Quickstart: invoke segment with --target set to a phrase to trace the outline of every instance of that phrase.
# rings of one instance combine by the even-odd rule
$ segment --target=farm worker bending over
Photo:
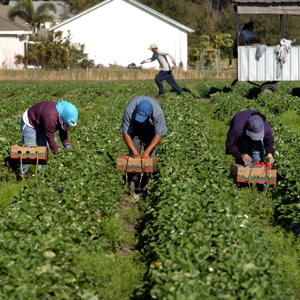
[[[159,89],[159,94],[155,97],[159,98],[165,96],[164,87],[162,83],[164,79],[165,80],[169,83],[178,94],[182,94],[184,91],[179,87],[174,78],[172,74],[172,69],[168,61],[167,56],[169,56],[174,66],[175,65],[176,67],[176,63],[173,57],[170,53],[165,51],[159,50],[157,45],[155,44],[151,44],[149,50],[151,50],[153,53],[152,57],[148,59],[143,60],[141,63],[142,64],[154,61],[157,59],[160,65],[161,69],[161,70],[157,75],[155,78],[155,81]]]
[[[68,139],[68,126],[77,126],[78,110],[74,105],[66,101],[44,101],[39,103],[38,103],[26,110],[26,111],[23,115],[21,122],[21,128],[22,142],[23,144],[28,143],[36,144],[39,146],[46,146],[51,149],[54,154],[58,152],[59,148],[55,140],[54,133],[59,130],[60,139],[65,148],[70,148],[71,145]],[[30,165],[23,165],[23,173],[25,175]],[[45,165],[38,165],[38,171],[45,167]],[[27,145],[24,147],[30,147],[33,145]]]
[[[270,125],[266,119],[266,117],[256,110],[245,110],[237,113],[231,120],[226,142],[226,154],[231,154],[235,159],[235,163],[242,165],[249,163],[252,161],[255,162],[259,161],[264,162],[264,147],[267,154],[267,160],[270,164],[274,164],[274,139]]]
[[[122,124],[123,137],[129,149],[129,155],[139,159],[140,155],[142,142],[143,144],[144,151],[141,157],[144,159],[155,156],[155,148],[161,140],[163,135],[167,133],[163,111],[160,106],[153,98],[146,96],[138,96],[131,100],[127,106],[124,113]],[[133,190],[133,186],[138,187],[139,181],[139,173],[128,173],[128,180],[131,184],[131,190]],[[145,187],[152,173],[144,173],[142,184],[143,182]]]

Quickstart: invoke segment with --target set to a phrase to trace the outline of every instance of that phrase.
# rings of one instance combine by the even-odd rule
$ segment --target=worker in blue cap
[[[167,133],[163,111],[157,101],[150,97],[146,96],[138,96],[131,100],[125,109],[122,123],[123,137],[129,149],[129,155],[139,159],[141,150],[143,144],[144,151],[141,157],[144,159],[155,156],[155,148],[161,140],[163,135]],[[139,184],[139,173],[128,173],[128,180],[131,184],[131,192],[134,188],[138,190]],[[151,173],[145,173],[142,180],[142,187],[147,185]]]

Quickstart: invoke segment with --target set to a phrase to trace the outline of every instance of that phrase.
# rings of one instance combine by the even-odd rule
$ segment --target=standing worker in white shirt
[[[249,44],[250,40],[250,38],[255,38],[256,36],[255,32],[253,31],[254,29],[254,22],[249,22],[245,24],[243,28],[242,33],[244,37],[245,44]]]
[[[177,93],[181,95],[184,91],[179,87],[174,78],[172,74],[172,69],[170,65],[166,56],[168,55],[173,63],[176,67],[176,63],[173,57],[170,53],[165,51],[159,50],[157,45],[155,44],[151,44],[149,50],[151,50],[153,53],[152,57],[148,59],[143,60],[141,63],[142,64],[146,63],[151,62],[157,59],[160,65],[161,69],[161,70],[157,75],[155,78],[155,81],[159,89],[159,94],[155,97],[160,98],[165,96],[164,87],[162,83],[164,79],[165,80],[170,84]]]

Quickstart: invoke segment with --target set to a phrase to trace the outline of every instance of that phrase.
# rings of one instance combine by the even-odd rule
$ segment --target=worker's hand
[[[270,165],[274,163],[274,159],[272,154],[268,154],[267,157],[267,161],[268,161]]]
[[[241,154],[241,157],[244,162],[245,163],[249,162],[249,164],[252,160],[252,158],[247,154]]]
[[[136,151],[132,153],[131,156],[136,159],[140,159],[141,157],[138,151]]]
[[[71,144],[65,144],[64,147],[68,149],[72,147]]]
[[[144,64],[143,60],[140,64]]]
[[[149,153],[146,151],[144,151],[142,155],[142,159],[145,159],[149,158]]]
[[[176,67],[176,62],[174,64]]]

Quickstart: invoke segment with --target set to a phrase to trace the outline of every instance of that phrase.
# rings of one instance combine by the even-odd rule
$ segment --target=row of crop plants
[[[133,91],[149,89],[148,85],[134,84],[117,97],[111,97],[109,103],[87,123],[80,126],[71,138],[72,149],[63,149],[49,161],[48,166],[23,188],[11,204],[0,215],[0,282],[1,286],[0,299],[98,299],[102,297],[105,285],[100,283],[80,266],[82,256],[116,252],[126,240],[116,227],[111,227],[111,220],[116,217],[124,195],[124,190],[122,174],[116,170],[115,158],[126,151],[121,130],[121,125],[124,109],[133,96]],[[83,87],[78,96],[78,86],[66,85],[69,95],[62,96],[80,108],[86,107],[98,93],[102,94],[110,90],[111,85],[97,84]],[[11,144],[20,142],[19,124],[20,119],[9,118],[0,125],[1,137],[5,138],[1,153],[2,157],[9,155],[9,148]],[[31,95],[29,99],[22,95],[26,101],[26,107],[42,100]],[[47,92],[52,91],[53,86],[42,86]],[[85,92],[90,102],[81,100]],[[15,108],[6,117],[19,112]],[[58,86],[59,90],[65,86]],[[103,278],[108,282],[109,278]]]
[[[161,104],[165,113],[168,131],[157,150],[160,161],[159,172],[149,187],[150,202],[143,239],[142,252],[151,263],[145,282],[138,290],[137,297],[141,298],[150,294],[154,299],[282,299],[290,295],[292,291],[286,290],[279,273],[268,253],[268,243],[261,235],[255,224],[246,214],[237,189],[228,178],[228,165],[222,160],[224,149],[218,149],[208,131],[208,124],[190,94],[179,97],[171,94]],[[122,241],[111,237],[106,221],[118,211],[122,197],[122,179],[120,173],[115,172],[115,157],[125,150],[120,128],[124,108],[134,95],[155,93],[153,85],[137,83],[128,87],[123,95],[113,98],[101,113],[95,115],[89,123],[80,126],[72,137],[73,148],[69,151],[64,151],[52,159],[48,167],[20,193],[19,198],[2,213],[0,225],[0,244],[2,256],[0,263],[2,289],[0,293],[0,299],[58,299],[63,297],[73,299],[98,299],[102,291],[95,284],[95,279],[89,276],[77,265],[79,256],[85,253],[96,253],[115,250]],[[295,154],[299,150],[296,141],[300,138],[293,132],[289,133],[275,114],[269,115],[272,107],[281,107],[281,98],[272,106],[273,99],[266,95],[259,96],[257,101],[248,100],[258,91],[238,85],[233,90],[221,84],[212,86],[203,82],[198,91],[212,96],[212,103],[215,107],[215,116],[227,123],[237,111],[250,108],[258,108],[266,114],[274,132],[277,152],[276,163],[279,173],[279,185],[269,190],[278,202],[276,212],[291,224],[297,225],[297,203],[298,188],[295,180],[298,168]],[[95,97],[117,95],[123,89],[102,84],[69,86],[57,85],[57,93],[54,86],[40,84],[45,90],[45,95],[60,96],[82,108],[93,105]],[[0,151],[0,159],[9,153],[9,145],[20,142],[19,129],[19,118],[12,118],[20,113],[16,107],[4,116],[8,119],[0,125],[0,139],[4,138],[4,146]],[[9,96],[16,102],[23,91],[14,93],[14,88],[2,89],[0,107]],[[37,102],[35,96],[26,98],[25,94],[35,90],[28,89],[22,96],[27,101],[22,110]],[[285,109],[297,109],[297,97],[292,106],[287,99]],[[290,174],[291,166],[294,173]]]
[[[161,161],[159,173],[152,182],[149,188],[150,203],[142,239],[143,245],[142,251],[149,262],[149,269],[144,283],[138,288],[137,298],[150,294],[153,299],[283,299],[293,294],[291,290],[287,289],[280,275],[280,270],[275,266],[268,251],[269,244],[262,236],[255,222],[247,215],[238,191],[227,173],[228,165],[223,159],[225,149],[218,149],[209,133],[209,126],[191,95],[187,94],[183,97],[169,96],[161,104],[166,116],[168,134],[162,141],[158,151]]]
[[[93,85],[76,83],[63,83],[59,84],[41,83],[24,84],[16,83],[0,83],[0,141],[1,145],[0,150],[0,168],[3,172],[0,172],[0,180],[14,180],[15,176],[9,172],[9,167],[7,161],[10,151],[11,145],[21,145],[20,123],[22,114],[30,107],[38,102],[51,100],[54,101],[62,100],[71,102],[79,109],[79,113],[85,110],[92,110],[96,103],[101,99],[105,99],[118,93],[118,86],[112,82],[107,84],[99,83]],[[73,131],[78,128],[72,128]],[[80,118],[78,123],[81,123]]]
[[[274,216],[278,223],[288,228],[296,230],[300,227],[300,208],[299,204],[300,186],[299,178],[300,168],[299,160],[297,154],[300,150],[300,134],[292,130],[280,120],[280,115],[287,111],[296,111],[299,116],[300,109],[300,98],[287,93],[289,90],[287,86],[282,93],[271,94],[265,93],[259,94],[255,101],[249,99],[235,92],[220,92],[214,93],[211,97],[211,102],[215,110],[215,116],[229,125],[230,120],[235,113],[241,110],[248,109],[255,109],[265,114],[271,126],[273,132],[275,143],[275,162],[274,166],[278,171],[278,185],[270,190],[275,205]]]

